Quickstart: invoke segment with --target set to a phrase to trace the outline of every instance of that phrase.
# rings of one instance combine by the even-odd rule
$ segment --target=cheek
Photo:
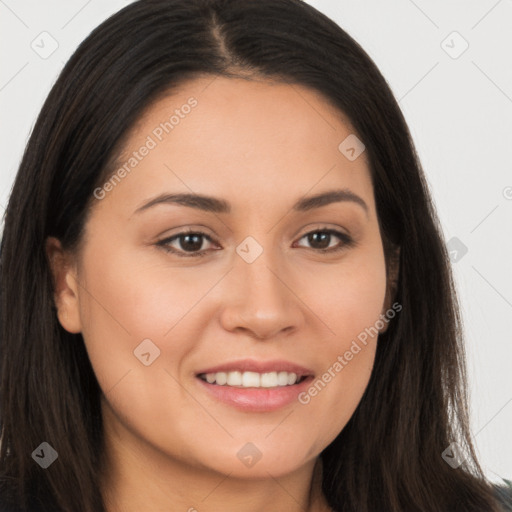
[[[136,336],[162,336],[188,311],[193,307],[201,293],[205,293],[214,282],[213,277],[209,282],[205,273],[198,267],[170,266],[166,260],[165,252],[153,247],[137,251],[132,248],[117,248],[112,244],[105,249],[98,248],[91,250],[85,265],[87,271],[83,278],[88,288],[94,291],[95,297],[85,297],[86,301],[90,298],[110,313],[108,321],[120,324]]]
[[[325,369],[326,371],[315,379],[310,386],[299,398],[299,407],[304,409],[302,415],[306,414],[314,419],[316,425],[320,426],[309,453],[317,453],[321,451],[334,440],[345,427],[354,413],[361,400],[370,379],[375,355],[376,340],[365,345],[356,341],[354,345],[349,345],[349,349],[335,357]],[[347,359],[347,352],[351,354],[351,359]]]
[[[380,245],[376,242],[370,250],[352,251],[340,264],[330,265],[318,265],[309,272],[303,273],[304,284],[301,288],[300,297],[329,329],[330,336],[326,334],[327,345],[332,349],[342,349],[347,341],[355,337],[366,328],[374,325],[383,311],[386,286],[386,276],[384,256]]]
[[[322,435],[318,442],[317,448],[333,440],[344,427],[359,404],[370,378],[374,362],[378,332],[384,302],[386,286],[385,266],[383,253],[377,247],[374,252],[362,253],[346,259],[345,265],[340,265],[336,273],[332,267],[316,271],[314,285],[308,286],[310,293],[301,296],[319,318],[319,324],[326,333],[322,338],[321,347],[323,371],[299,399],[299,403],[322,424]]]
[[[80,314],[82,321],[82,331],[92,365],[103,389],[111,387],[130,369],[136,369],[141,365],[134,352],[144,340],[150,339],[164,357],[172,345],[173,360],[178,361],[192,348],[194,336],[180,336],[180,344],[173,343],[173,333],[183,328],[182,320],[189,320],[188,316],[198,301],[215,283],[214,279],[190,280],[194,269],[171,268],[139,258],[133,253],[117,251],[111,244],[108,251],[97,247],[86,253],[80,277]],[[160,366],[165,357],[156,360],[153,367]]]
[[[314,419],[315,423],[322,426],[318,430],[312,452],[323,449],[326,445],[330,444],[343,429],[352,416],[358,405],[368,384],[373,368],[378,334],[375,325],[378,314],[377,310],[364,310],[363,306],[357,309],[355,304],[353,310],[348,308],[332,319],[330,326],[336,331],[337,336],[324,337],[321,348],[323,365],[322,370],[315,378],[307,389],[298,397],[299,407],[303,409],[302,413]]]

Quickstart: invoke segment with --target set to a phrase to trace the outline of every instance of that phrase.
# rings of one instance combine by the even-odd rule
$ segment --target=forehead
[[[121,191],[131,203],[140,203],[141,196],[170,191],[193,192],[233,198],[246,205],[253,199],[264,205],[289,196],[295,201],[300,196],[313,194],[329,188],[348,188],[360,195],[373,196],[365,151],[356,159],[349,159],[344,151],[346,141],[356,136],[346,116],[317,91],[296,84],[205,76],[185,83],[159,99],[148,108],[127,136],[122,154],[118,158],[116,169],[122,166],[127,170],[122,187],[116,187],[115,196]]]

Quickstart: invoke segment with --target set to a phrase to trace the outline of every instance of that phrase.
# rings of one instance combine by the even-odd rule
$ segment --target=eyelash
[[[202,236],[211,242],[215,242],[210,236],[203,232],[194,230],[187,230],[160,241],[156,245],[160,247],[169,253],[172,253],[180,257],[193,258],[199,258],[205,256],[208,250],[205,250],[192,253],[188,253],[169,247],[169,243],[184,236],[192,234]],[[343,243],[335,248],[323,249],[311,249],[314,251],[322,253],[335,253],[348,248],[354,247],[356,243],[353,238],[346,234],[329,228],[328,228],[311,231],[303,235],[299,240],[309,235],[317,233],[322,233],[337,236]]]

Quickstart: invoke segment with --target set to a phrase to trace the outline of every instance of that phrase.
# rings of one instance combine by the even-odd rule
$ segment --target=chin
[[[223,446],[216,445],[220,448],[211,453],[206,461],[202,456],[204,465],[222,474],[229,474],[230,478],[251,479],[267,479],[271,477],[281,477],[298,470],[313,459],[317,453],[310,456],[299,446],[291,446],[283,440],[273,444],[262,436],[261,443],[256,439],[252,442],[235,441]]]

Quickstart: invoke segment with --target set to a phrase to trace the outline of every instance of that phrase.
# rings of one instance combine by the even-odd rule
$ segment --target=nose
[[[253,263],[248,263],[241,258],[237,257],[234,268],[230,273],[227,295],[220,318],[224,329],[232,332],[241,331],[257,339],[267,339],[274,338],[282,333],[290,334],[300,327],[304,322],[303,311],[303,304],[298,296],[298,286],[291,276],[291,272],[284,272],[276,267],[275,260],[270,258],[269,251],[264,251]]]

